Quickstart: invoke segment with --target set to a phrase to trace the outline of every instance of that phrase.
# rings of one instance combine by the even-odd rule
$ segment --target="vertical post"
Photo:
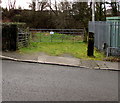
[[[87,54],[89,56],[94,56],[94,33],[93,32],[89,32],[88,47]]]
[[[95,2],[96,1],[92,0],[92,21],[95,21]]]
[[[42,39],[42,33],[40,33],[40,42],[42,42],[41,37]]]
[[[27,47],[27,41],[28,43],[27,38],[27,33],[25,31],[24,35],[25,41],[25,47]]]
[[[113,28],[111,22],[110,24],[110,46],[111,48],[111,44],[112,40],[111,41],[112,37],[112,32]]]
[[[2,33],[3,27],[1,26],[3,26],[1,22],[0,27],[0,56],[2,53]],[[2,13],[0,13],[0,21],[2,21]],[[1,5],[0,6],[0,11],[2,11]],[[0,4],[1,2],[1,0],[0,0]],[[1,71],[1,73],[2,73],[2,72]],[[0,94],[0,96],[1,96],[1,95]]]
[[[52,41],[52,34],[50,34],[51,36],[51,43]]]

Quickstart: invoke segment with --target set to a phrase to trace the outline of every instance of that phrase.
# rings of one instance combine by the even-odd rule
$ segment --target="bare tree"
[[[115,16],[117,16],[117,2],[111,2],[112,11],[112,15]]]
[[[105,2],[102,0],[100,1],[102,2],[96,2],[96,20],[101,21],[105,21],[106,19],[106,9]]]
[[[57,2],[57,1],[55,0],[55,7],[56,13],[58,9]]]
[[[41,0],[43,1],[37,0],[37,10],[43,11],[47,6],[48,8],[48,3],[47,5],[48,1],[49,0]]]
[[[8,0],[8,5],[9,11],[11,9],[15,9],[16,7],[16,0]]]
[[[37,9],[38,11],[42,11],[48,9],[50,10],[50,14],[52,12],[57,15],[57,9],[58,11],[57,4],[56,0],[55,0],[55,4],[53,4],[52,5],[51,0],[50,1],[46,0],[37,0]],[[53,9],[54,7],[55,9],[55,10]],[[56,10],[56,12],[54,11]]]
[[[112,12],[112,16],[117,16],[118,15],[120,10],[119,11],[119,7],[120,5],[119,0],[111,0],[110,2],[106,2],[106,4],[109,4],[111,8]]]
[[[36,10],[36,0],[32,0],[32,3],[29,3],[29,7],[34,11]]]

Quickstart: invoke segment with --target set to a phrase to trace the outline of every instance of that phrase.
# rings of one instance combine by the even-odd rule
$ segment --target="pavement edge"
[[[3,60],[8,60],[20,62],[34,63],[43,64],[53,65],[64,66],[73,67],[82,68],[91,69],[90,67],[85,66],[81,66],[77,65],[79,66],[65,64],[58,63],[46,62],[39,61],[35,60],[29,60],[17,59],[5,56],[0,55],[0,59]],[[120,71],[120,70],[118,70],[113,68],[107,69],[109,68],[104,68],[94,67],[93,69],[96,70],[105,70],[116,71]]]

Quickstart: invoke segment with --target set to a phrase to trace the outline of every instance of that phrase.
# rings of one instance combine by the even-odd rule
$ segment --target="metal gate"
[[[82,41],[84,36],[85,30],[83,29],[30,29],[30,30],[32,34],[32,41],[35,42],[78,42]]]
[[[30,33],[28,32],[19,32],[17,38],[17,47],[19,48],[23,47],[27,47],[29,43],[30,37]]]

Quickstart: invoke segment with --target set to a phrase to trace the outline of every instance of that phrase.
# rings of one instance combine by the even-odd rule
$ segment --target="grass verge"
[[[103,53],[101,53],[95,49],[94,54],[95,57],[88,57],[87,54],[87,44],[83,42],[59,42],[61,43],[55,42],[57,43],[53,42],[31,42],[29,46],[25,48],[22,48],[18,51],[21,53],[29,53],[42,52],[47,53],[49,55],[55,56],[59,56],[63,54],[69,54],[77,58],[85,59],[98,60],[103,60],[105,57]]]

